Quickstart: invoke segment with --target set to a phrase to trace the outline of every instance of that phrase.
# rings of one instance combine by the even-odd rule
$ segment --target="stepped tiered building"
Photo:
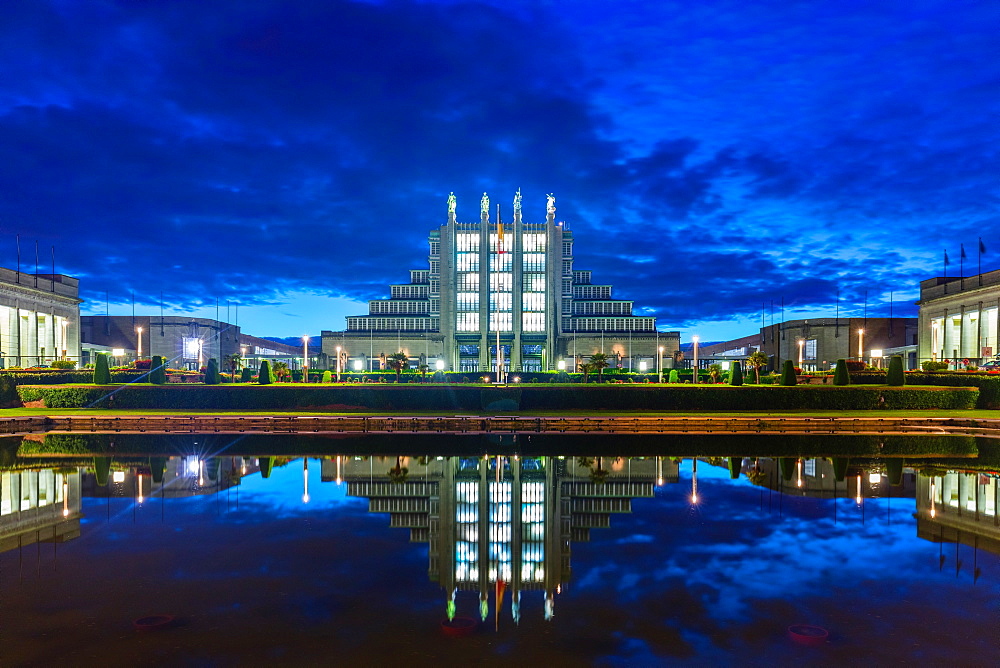
[[[458,591],[476,591],[484,602],[500,583],[510,595],[515,621],[518,617],[521,591],[544,591],[546,618],[553,614],[556,595],[570,578],[570,544],[589,541],[591,529],[610,527],[612,514],[631,512],[632,498],[653,496],[656,483],[677,482],[677,464],[666,458],[634,458],[478,457],[398,458],[394,464],[367,459],[339,457],[323,461],[323,481],[347,482],[347,495],[369,498],[369,512],[390,514],[390,527],[409,529],[411,542],[429,543],[429,579],[440,583],[451,602]]]
[[[428,268],[411,270],[409,283],[390,285],[390,298],[369,301],[369,314],[349,317],[344,332],[323,331],[323,352],[334,369],[339,355],[341,371],[385,369],[385,356],[403,351],[414,366],[421,364],[452,371],[496,371],[498,331],[504,371],[575,370],[578,362],[599,351],[609,356],[613,365],[637,371],[644,367],[652,372],[660,361],[668,367],[679,348],[679,332],[658,332],[654,316],[634,315],[632,300],[612,298],[612,285],[592,283],[591,271],[574,269],[574,237],[565,223],[556,222],[555,196],[548,195],[545,221],[527,222],[522,216],[520,192],[514,197],[512,221],[491,220],[489,197],[482,197],[478,222],[458,222],[454,194],[448,197],[447,222],[429,234]]]

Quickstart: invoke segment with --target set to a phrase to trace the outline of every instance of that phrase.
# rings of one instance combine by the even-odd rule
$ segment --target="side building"
[[[936,277],[920,282],[918,358],[922,361],[950,361],[953,368],[963,360],[978,364],[994,359],[1000,354],[1000,269],[968,277]]]
[[[78,279],[60,274],[30,274],[0,267],[0,367],[46,365],[58,359],[79,360],[80,354],[79,323],[80,319]]]
[[[303,348],[244,334],[238,325],[212,319],[177,316],[84,316],[80,317],[82,336],[82,365],[92,362],[96,353],[109,353],[121,364],[139,357],[148,358],[156,355],[164,357],[172,368],[198,369],[206,364],[208,359],[215,358],[221,363],[228,356],[239,353],[245,364],[252,366],[261,360],[284,361],[292,369],[301,369]],[[311,348],[310,356],[318,352]],[[309,366],[316,367],[315,360]]]
[[[346,330],[322,332],[322,350],[332,368],[340,360],[342,370],[373,370],[384,368],[387,355],[404,351],[411,363],[458,371],[496,371],[498,334],[504,371],[575,370],[580,363],[599,351],[609,356],[612,365],[631,370],[656,369],[659,362],[668,367],[679,346],[679,332],[658,332],[654,316],[635,315],[632,300],[612,298],[612,285],[593,283],[591,271],[574,269],[574,236],[565,223],[556,222],[555,196],[548,195],[545,222],[526,222],[522,216],[520,192],[514,196],[512,222],[491,221],[489,198],[483,194],[478,222],[459,222],[456,217],[456,198],[449,195],[446,223],[429,233],[428,268],[410,270],[410,282],[390,285],[389,298],[369,301],[369,314],[348,317]]]

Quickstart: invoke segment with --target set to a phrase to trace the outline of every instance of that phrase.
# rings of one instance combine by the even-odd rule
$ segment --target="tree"
[[[713,384],[718,383],[720,378],[722,374],[722,369],[721,365],[717,363],[713,363],[708,366],[709,375]]]
[[[166,363],[162,356],[153,356],[151,364],[151,370],[149,376],[149,382],[153,384],[164,384],[167,382],[166,369]]]
[[[396,374],[396,383],[400,382],[402,370],[409,367],[409,360],[406,354],[401,351],[387,356],[387,364]]]
[[[901,355],[895,355],[890,358],[890,360],[887,372],[887,384],[890,386],[905,386],[905,376],[903,368],[903,361]]]
[[[846,386],[851,384],[851,382],[846,359],[842,358],[837,360],[834,376],[833,383],[836,386]]]
[[[759,350],[752,353],[747,359],[747,366],[755,370],[755,383],[760,385],[760,369],[764,367],[769,363],[769,359],[767,355]]]
[[[422,382],[426,382],[426,378],[427,374],[430,370],[430,366],[426,364],[419,365],[418,370],[420,373]]]
[[[93,383],[99,385],[110,384],[112,380],[108,363],[108,355],[99,352],[96,357],[93,378]]]
[[[608,356],[604,353],[600,352],[598,353],[594,353],[590,358],[590,363],[593,369],[598,371],[599,378],[599,382],[603,382],[603,369],[609,367]]]
[[[406,480],[408,475],[408,468],[402,466],[401,457],[397,455],[396,460],[396,465],[387,472],[390,482],[397,484],[401,484],[407,481]]]
[[[276,361],[271,368],[272,375],[280,382],[284,381],[284,379],[291,376],[291,372],[286,362],[280,361]]]
[[[242,364],[242,357],[240,352],[235,352],[224,357],[224,363],[232,376],[233,381],[235,382],[236,374],[237,370],[239,370]]]
[[[209,358],[204,379],[204,384],[219,384],[220,378],[217,359],[213,358]]]
[[[323,383],[332,383],[332,372],[329,370],[324,370],[321,381]]]
[[[582,382],[586,385],[589,381],[589,375],[593,372],[594,368],[593,364],[589,362],[583,362],[579,364],[580,372],[583,373],[583,378]]]
[[[679,373],[677,369],[671,369],[668,375],[668,382],[672,384],[680,382]]]
[[[264,385],[272,383],[271,370],[268,360],[263,360],[260,366],[258,376],[258,384]]]
[[[740,361],[733,361],[730,378],[730,386],[743,386],[743,378],[742,365]]]
[[[794,364],[792,360],[788,359],[783,362],[782,371],[780,381],[780,386],[795,386],[797,383],[797,379],[794,367]]]

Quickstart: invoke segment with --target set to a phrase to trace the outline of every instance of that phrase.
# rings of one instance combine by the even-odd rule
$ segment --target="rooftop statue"
[[[447,200],[448,204],[448,212],[450,216],[454,216],[456,212],[456,208],[457,202],[456,197],[452,191],[449,195]]]
[[[556,210],[555,203],[555,198],[554,194],[547,194],[547,213],[553,215],[554,215]]]
[[[522,196],[519,188],[514,197],[513,206],[514,214],[517,215],[521,214],[522,206],[521,207],[522,200]]]
[[[484,191],[481,201],[481,213],[488,216],[489,210],[489,200],[488,196]]]

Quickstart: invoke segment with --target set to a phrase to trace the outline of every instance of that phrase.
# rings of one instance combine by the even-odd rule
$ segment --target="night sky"
[[[891,291],[896,315],[914,315],[918,281],[941,273],[946,248],[956,275],[964,242],[966,275],[977,271],[977,237],[984,237],[983,270],[997,268],[1000,81],[1000,3],[957,1],[816,2],[708,0],[696,3],[517,2],[204,2],[12,0],[3,4],[0,44],[0,265],[14,268],[19,233],[22,269],[33,271],[38,240],[41,271],[49,272],[53,245],[57,271],[80,277],[85,312],[104,313],[107,290],[111,314],[129,314],[134,291],[137,313],[158,314],[161,289],[168,314],[226,315],[227,304],[240,303],[239,322],[252,335],[292,336],[345,327],[344,315],[367,313],[367,299],[387,297],[389,282],[407,282],[409,268],[426,268],[426,232],[446,221],[446,196],[456,192],[459,220],[476,221],[483,190],[510,215],[513,192],[522,188],[526,221],[543,221],[546,192],[556,193],[557,217],[576,233],[576,265],[636,304],[636,315],[657,315],[660,328],[716,340],[750,334],[760,323],[761,304],[784,300],[786,318],[832,316],[839,288],[841,315],[861,315],[866,289],[869,317],[888,314]]]

